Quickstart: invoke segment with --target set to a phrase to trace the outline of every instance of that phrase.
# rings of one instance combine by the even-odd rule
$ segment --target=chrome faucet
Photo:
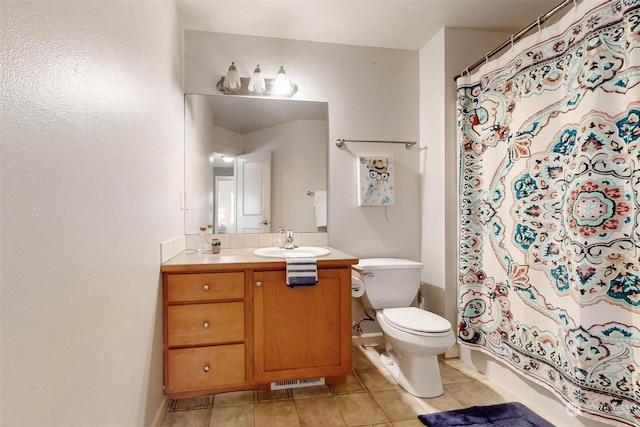
[[[279,233],[286,233],[286,235],[285,242],[279,246],[277,247],[284,249],[293,249],[297,246],[293,243],[294,238],[292,230],[287,230],[283,227],[279,227],[278,230]]]

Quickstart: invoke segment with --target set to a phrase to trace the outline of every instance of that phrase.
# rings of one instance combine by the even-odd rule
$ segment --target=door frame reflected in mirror
[[[235,218],[236,212],[235,196],[236,190],[236,186],[235,177],[231,176],[215,176],[214,203],[214,219],[213,221],[215,234],[229,234],[236,233],[236,222]]]

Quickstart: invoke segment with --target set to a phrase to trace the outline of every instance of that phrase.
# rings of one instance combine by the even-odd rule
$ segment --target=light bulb
[[[285,95],[290,93],[291,89],[291,84],[282,65],[278,71],[277,76],[275,80],[274,90],[274,94],[281,95]]]
[[[226,75],[225,76],[223,84],[224,88],[230,91],[238,91],[241,87],[241,81],[234,62],[230,66]]]
[[[264,91],[266,87],[265,82],[262,76],[260,68],[258,64],[251,78],[248,86],[248,90],[255,93],[260,94]]]

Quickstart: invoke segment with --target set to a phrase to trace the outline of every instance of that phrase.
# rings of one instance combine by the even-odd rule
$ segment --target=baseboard
[[[384,343],[384,338],[382,332],[378,333],[363,334],[360,336],[356,335],[352,336],[352,345],[376,345]]]
[[[165,394],[158,409],[154,418],[150,426],[151,427],[161,427],[163,423],[165,414],[167,410],[170,400],[169,396]]]
[[[457,343],[456,343],[445,352],[444,355],[445,358],[455,358],[459,357],[460,352],[459,351],[459,347]]]

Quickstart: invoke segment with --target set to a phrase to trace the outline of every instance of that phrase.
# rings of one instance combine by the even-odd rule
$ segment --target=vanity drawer
[[[243,384],[245,380],[245,353],[243,344],[221,346],[177,349],[169,350],[167,364],[167,392],[173,392],[187,390],[194,390],[228,385]]]
[[[244,302],[223,302],[219,303],[211,303],[167,306],[167,334],[169,347],[215,344],[244,341]]]
[[[168,282],[167,287],[167,299],[169,303],[173,302],[210,301],[229,299],[240,299],[244,297],[244,272],[222,272],[220,273],[178,274],[169,274],[167,278]]]

